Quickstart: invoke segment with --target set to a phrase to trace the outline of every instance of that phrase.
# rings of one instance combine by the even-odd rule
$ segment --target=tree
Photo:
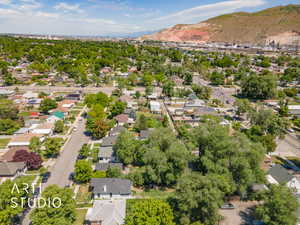
[[[20,124],[17,122],[10,119],[0,119],[0,135],[11,135],[20,128]]]
[[[242,194],[255,182],[264,182],[264,177],[260,167],[260,162],[264,159],[265,150],[260,143],[255,143],[250,140],[243,134],[237,132],[233,135],[230,134],[230,130],[226,127],[224,127],[215,122],[209,121],[209,122],[194,129],[193,133],[194,141],[199,150],[199,157],[196,164],[197,170],[204,174],[221,174],[231,180],[232,190]]]
[[[217,72],[213,72],[210,77],[211,84],[214,85],[223,85],[225,82],[225,75],[222,73]]]
[[[43,113],[47,113],[51,110],[56,108],[57,106],[57,104],[55,100],[48,98],[44,98],[46,99],[43,99],[40,105],[40,109]]]
[[[297,199],[289,188],[285,186],[277,185],[271,185],[269,189],[265,193],[262,198],[263,202],[262,204],[256,207],[255,212],[256,217],[261,220],[265,223],[269,225],[295,225],[297,221],[298,217],[296,212],[299,206]]]
[[[54,128],[54,132],[57,133],[63,133],[64,129],[64,122],[61,120],[59,120],[55,122]]]
[[[123,163],[126,165],[132,164],[136,162],[137,160],[135,156],[137,151],[138,143],[135,138],[133,134],[126,130],[119,135],[115,145],[114,148],[115,151],[118,159]]]
[[[126,216],[125,221],[125,225],[134,225],[145,224],[166,225],[176,225],[173,221],[173,213],[171,208],[169,204],[166,202],[162,200],[154,199],[139,199],[135,200],[129,200],[128,205],[128,213]]]
[[[57,157],[55,156],[59,155],[60,150],[62,143],[61,145],[61,140],[58,138],[47,138],[44,144],[45,148],[45,150],[44,152],[46,157],[50,158],[51,157]]]
[[[80,183],[84,183],[88,182],[91,178],[93,173],[91,165],[88,161],[82,160],[80,160],[76,162],[75,167],[75,178],[76,182]]]
[[[188,72],[184,74],[184,84],[187,85],[191,85],[193,81],[193,74]]]
[[[34,152],[37,153],[40,151],[41,143],[39,137],[34,136],[34,138],[33,136],[30,140],[29,149]]]
[[[167,96],[169,97],[173,96],[174,92],[175,83],[172,81],[168,80],[164,82],[162,89],[162,93]]]
[[[32,181],[28,176],[21,176],[23,177],[19,177],[13,181],[9,180],[7,180],[0,185],[0,197],[1,201],[0,202],[0,224],[3,225],[8,225],[15,224],[18,220],[18,215],[20,214],[25,210],[23,209],[29,207],[26,203],[31,196],[31,193],[26,191],[26,184],[31,185]],[[19,191],[13,188],[15,187],[13,186],[17,185]],[[13,198],[17,205],[15,205],[12,201]],[[22,205],[22,200],[24,205],[23,207]]]
[[[0,99],[0,119],[9,119],[14,120],[14,121],[18,119],[18,115],[19,111],[15,104],[10,100],[6,99]]]
[[[96,94],[90,94],[86,95],[85,100],[84,98],[85,105],[86,103],[89,108],[92,106],[96,104],[99,104],[103,106],[103,107],[107,107],[109,104],[110,100],[108,96],[104,93],[103,92],[99,92]]]
[[[111,112],[110,117],[112,118],[118,115],[123,113],[125,109],[127,104],[123,102],[119,101],[118,101],[111,107],[110,114]]]
[[[192,86],[192,90],[194,91],[198,98],[203,99],[209,100],[208,99],[210,98],[212,91],[212,89],[210,87],[197,85],[198,84],[193,84]]]
[[[60,207],[55,208],[51,203],[49,207],[45,207],[35,208],[30,215],[31,220],[33,225],[48,225],[53,224],[53,225],[57,224],[64,225],[72,225],[76,218],[75,208],[76,206],[75,200],[73,198],[73,193],[71,189],[61,188],[56,185],[50,185],[43,191],[42,196],[45,199],[52,199],[50,200],[60,199],[61,203]],[[53,202],[58,206],[59,200]]]
[[[247,99],[237,99],[234,104],[234,105],[236,108],[236,114],[240,116],[241,115],[245,113],[248,113],[252,110],[250,101]]]
[[[218,224],[222,217],[218,213],[219,209],[223,202],[224,195],[230,190],[228,180],[220,175],[207,176],[203,176],[197,173],[193,173],[182,176],[179,181],[174,195],[170,200],[174,213],[175,213],[176,223],[182,225],[191,224],[195,222],[201,222],[207,225],[213,225]]]
[[[34,169],[33,170],[39,169],[42,165],[43,160],[42,160],[41,156],[33,152],[28,152],[25,150],[19,150],[14,154],[13,159],[14,162],[25,162],[28,169],[30,170]]]
[[[106,176],[109,178],[120,178],[122,177],[122,173],[120,169],[121,168],[115,167],[109,167],[106,173]]]
[[[277,81],[275,76],[271,75],[266,75],[260,76],[255,74],[251,74],[243,79],[241,83],[242,95],[248,98],[257,99],[265,99],[272,98],[276,97],[277,89]]]
[[[107,133],[110,128],[109,124],[105,121],[107,120],[100,119],[96,118],[98,119],[88,119],[87,124],[88,131],[91,132],[92,136],[96,139],[100,139],[104,137]]]
[[[94,171],[91,178],[106,178],[106,172],[104,171]]]
[[[81,148],[79,152],[79,158],[81,159],[85,159],[89,156],[90,150],[90,149],[87,144],[84,144]]]
[[[288,121],[284,118],[280,117],[271,110],[265,109],[260,109],[257,111],[255,111],[250,114],[250,120],[252,125],[256,125],[261,127],[263,133],[266,134],[270,134],[276,136],[282,136],[286,133],[285,132],[289,125]]]

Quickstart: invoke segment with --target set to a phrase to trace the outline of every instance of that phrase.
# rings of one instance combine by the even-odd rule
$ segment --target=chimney
[[[103,187],[103,191],[106,192],[107,192],[107,186],[105,184]]]

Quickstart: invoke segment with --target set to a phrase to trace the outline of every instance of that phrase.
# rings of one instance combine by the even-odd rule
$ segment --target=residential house
[[[73,94],[69,94],[65,96],[65,99],[69,100],[73,100],[78,101],[81,99],[81,95],[78,93],[71,93]]]
[[[153,114],[154,113],[160,114],[161,112],[161,107],[160,102],[156,101],[150,101],[150,110]]]
[[[89,208],[88,210],[85,218],[87,225],[120,225],[124,224],[124,222],[126,214],[126,200],[95,200],[92,208]]]
[[[0,162],[0,177],[3,178],[8,178],[12,180],[19,176],[24,174],[26,170],[26,166],[25,162]]]
[[[121,163],[115,163],[111,162],[109,163],[97,163],[95,167],[95,170],[98,171],[106,171],[110,168],[119,168],[122,172],[123,168],[123,164]]]
[[[137,120],[136,119],[136,111],[133,109],[127,108],[126,110],[125,108],[124,114],[128,115],[129,119]]]
[[[36,126],[34,124],[32,128],[28,128],[31,130],[31,133],[36,134],[45,135],[49,136],[53,134],[54,124],[52,123],[42,123],[44,124],[40,124]]]
[[[0,89],[0,96],[12,96],[15,92],[12,90]]]
[[[145,130],[141,130],[140,133],[139,138],[140,140],[144,140],[148,139],[151,134],[151,132],[154,130],[150,128],[150,129]]]
[[[300,105],[290,105],[288,106],[289,112],[289,114],[298,118],[300,118]]]
[[[64,113],[60,111],[55,111],[57,112],[52,113],[52,115],[47,118],[46,121],[49,123],[53,123],[53,125],[56,121],[60,120],[63,120],[65,116],[64,117]]]
[[[8,144],[8,146],[10,149],[14,149],[21,150],[21,149],[28,150],[30,142],[30,141],[33,137],[37,137],[41,138],[43,135],[35,133],[28,133],[26,134],[25,134],[13,136]]]
[[[94,178],[92,179],[91,180],[91,187],[94,199],[95,198],[102,198],[107,199],[118,198],[118,199],[131,197],[131,189],[132,183],[131,181],[127,179],[113,178]]]
[[[18,135],[25,134],[29,133],[29,128],[21,128],[15,132],[14,131],[14,135]]]
[[[129,116],[125,114],[121,114],[115,117],[115,118],[119,126],[122,126],[131,122],[133,122],[129,120]]]
[[[126,130],[127,129],[122,126],[117,126],[113,128],[112,128],[109,133],[109,136],[117,136],[122,132]]]
[[[295,192],[295,193],[300,194],[300,182],[298,178],[289,173],[287,169],[278,164],[277,164],[272,167],[269,170],[267,174],[267,179],[269,183],[274,184],[285,184]]]
[[[107,163],[115,161],[116,159],[113,148],[112,146],[100,146],[99,152],[98,154],[99,162],[103,163]]]
[[[109,137],[104,137],[102,140],[101,147],[104,147],[111,146],[112,148],[113,144],[114,146],[117,140],[117,136],[107,136]]]

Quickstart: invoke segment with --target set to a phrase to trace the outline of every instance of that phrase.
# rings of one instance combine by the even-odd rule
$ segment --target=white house
[[[159,102],[157,101],[150,101],[150,109],[152,113],[161,113],[161,106]]]
[[[294,193],[299,194],[300,194],[300,182],[298,178],[290,174],[287,169],[278,164],[277,164],[269,169],[267,176],[267,181],[271,184],[285,184],[290,188],[292,189]]]

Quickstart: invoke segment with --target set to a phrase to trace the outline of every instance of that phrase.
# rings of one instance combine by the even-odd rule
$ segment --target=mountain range
[[[189,42],[206,43],[217,42],[238,43],[261,44],[273,43],[284,44],[300,44],[300,5],[288,5],[286,6],[279,6],[252,13],[242,12],[227,14],[212,18],[196,24],[179,24],[167,29],[148,35],[141,36],[139,40],[175,41],[173,42]]]

